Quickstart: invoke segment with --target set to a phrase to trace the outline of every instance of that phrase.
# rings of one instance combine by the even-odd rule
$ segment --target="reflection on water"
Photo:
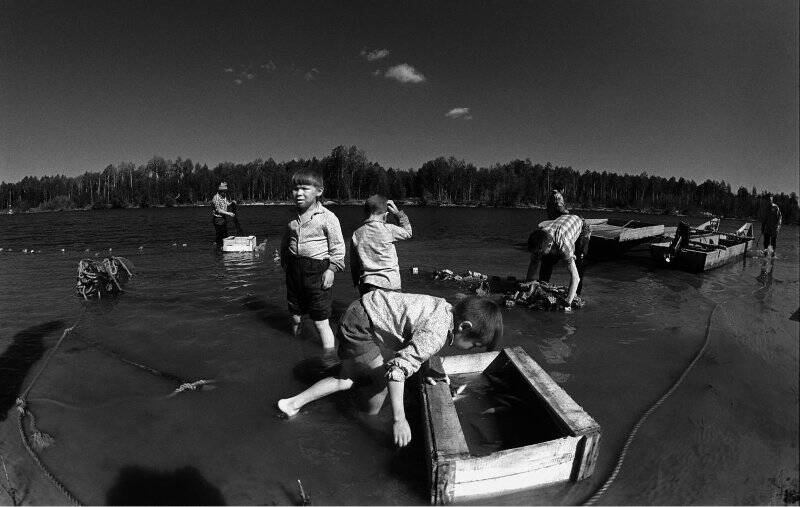
[[[387,406],[374,431],[367,431],[332,399],[320,400],[291,422],[274,418],[273,402],[307,386],[293,375],[293,366],[319,353],[319,340],[311,324],[300,339],[288,333],[284,275],[268,254],[216,252],[205,209],[179,208],[78,213],[0,216],[0,270],[5,291],[0,292],[0,417],[6,418],[17,393],[45,351],[47,335],[74,323],[83,306],[73,293],[78,260],[109,251],[132,259],[138,268],[119,298],[91,305],[89,313],[50,364],[30,397],[38,425],[58,440],[46,456],[48,465],[90,503],[124,503],[135,487],[112,499],[111,491],[120,484],[189,484],[209,482],[206,498],[234,504],[294,503],[298,477],[318,504],[427,504],[424,448],[413,410],[416,391],[407,389],[414,442],[400,453],[387,442],[392,428]],[[709,313],[720,302],[712,327],[713,361],[701,361],[677,394],[680,411],[667,404],[650,419],[607,500],[612,503],[767,503],[769,494],[749,496],[788,462],[796,464],[797,424],[797,320],[798,268],[798,244],[787,240],[775,260],[756,256],[701,275],[653,267],[647,250],[634,251],[619,259],[594,263],[587,269],[584,290],[587,307],[567,314],[510,309],[504,312],[505,344],[523,347],[604,428],[597,473],[591,480],[498,499],[494,503],[580,503],[605,476],[634,421],[683,371],[704,340]],[[416,237],[396,245],[402,267],[466,269],[499,276],[524,276],[529,257],[518,245],[542,218],[537,210],[408,208]],[[163,399],[175,387],[79,342],[78,337],[132,360],[185,379],[219,379],[219,389]],[[273,250],[285,225],[286,208],[242,207],[242,223]],[[464,289],[403,270],[404,290],[441,296],[453,303]],[[340,314],[357,295],[348,273],[339,273],[334,286],[334,315]],[[359,207],[334,207],[347,238],[361,219]],[[41,485],[31,503],[63,504],[58,494]],[[0,423],[0,442],[18,441],[14,424]],[[23,449],[4,444],[17,463],[28,463]],[[557,267],[553,282],[566,283],[567,271]],[[781,236],[797,236],[797,227],[785,226]],[[21,248],[42,249],[42,254],[21,255]],[[662,217],[669,226],[677,217]]]

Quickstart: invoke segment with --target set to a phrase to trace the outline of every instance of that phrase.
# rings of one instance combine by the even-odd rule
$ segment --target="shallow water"
[[[281,207],[244,207],[240,215],[246,230],[268,240],[267,255],[221,254],[212,248],[213,233],[207,208],[121,210],[0,216],[0,398],[0,452],[9,468],[9,478],[30,504],[66,503],[26,454],[18,437],[13,399],[29,384],[65,328],[82,319],[54,355],[28,395],[39,428],[55,437],[55,444],[41,453],[43,461],[77,497],[87,503],[154,503],[153,490],[167,503],[290,504],[298,501],[297,478],[315,504],[427,504],[426,466],[416,419],[411,419],[416,444],[399,452],[390,446],[388,425],[361,423],[341,397],[318,401],[290,422],[275,417],[274,401],[306,386],[292,375],[294,364],[320,351],[312,330],[301,340],[287,334],[283,274],[271,259],[289,209]],[[584,291],[588,306],[569,314],[510,309],[504,313],[507,344],[522,346],[603,428],[598,469],[589,480],[488,500],[481,503],[564,504],[581,502],[603,482],[635,421],[676,380],[703,344],[711,312],[708,349],[676,393],[648,419],[628,453],[621,474],[599,503],[630,504],[780,504],[784,490],[798,487],[798,321],[788,319],[798,308],[798,227],[785,226],[779,238],[779,250],[772,274],[759,280],[762,259],[750,257],[703,275],[654,268],[644,250],[588,267]],[[414,239],[397,245],[402,267],[469,269],[490,274],[524,276],[528,255],[519,246],[542,217],[539,210],[410,208]],[[78,260],[107,253],[132,259],[136,272],[120,298],[87,305],[73,295]],[[404,273],[404,291],[434,294],[455,302],[460,287]],[[356,295],[346,272],[336,277],[334,307],[341,311]],[[186,380],[214,379],[216,389],[169,396],[177,386],[175,377]],[[347,238],[358,222],[359,208],[334,206]],[[167,373],[167,377],[154,375],[131,362]],[[677,222],[674,217],[645,217],[649,221]],[[724,221],[724,230],[735,230],[742,222]],[[555,271],[554,282],[565,281],[564,269]],[[0,504],[10,502],[0,490]]]

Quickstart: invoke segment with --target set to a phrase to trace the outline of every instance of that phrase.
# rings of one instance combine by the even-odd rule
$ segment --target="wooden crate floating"
[[[222,252],[251,252],[255,250],[256,246],[256,236],[230,236],[223,239]]]
[[[593,473],[597,459],[601,430],[599,426],[520,346],[495,352],[431,358],[431,365],[450,375],[452,387],[440,382],[435,385],[421,384],[425,439],[428,452],[432,504],[439,505],[502,494],[568,480],[576,481],[588,477]],[[488,400],[491,406],[482,411],[484,405],[476,399]],[[459,384],[468,386],[461,394],[457,394]]]

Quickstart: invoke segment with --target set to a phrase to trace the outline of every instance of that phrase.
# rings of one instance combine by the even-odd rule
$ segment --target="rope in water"
[[[705,335],[705,339],[703,344],[693,359],[688,365],[680,376],[673,384],[668,391],[663,394],[639,419],[633,427],[627,438],[623,447],[618,456],[615,467],[609,476],[600,488],[588,499],[580,505],[594,505],[597,500],[606,492],[616,479],[621,469],[627,453],[639,430],[647,418],[671,396],[680,385],[697,362],[704,353],[710,340],[710,335],[712,319],[716,311],[720,305],[716,304],[709,315]]]
[[[42,461],[32,446],[25,431],[24,422],[26,416],[30,416],[32,435],[41,437],[46,435],[36,430],[35,415],[28,409],[26,400],[31,390],[47,366],[53,356],[69,333],[73,331],[78,325],[86,312],[86,307],[83,311],[74,325],[65,329],[57,343],[51,350],[41,367],[28,386],[16,400],[16,404],[18,412],[18,429],[24,446],[34,462],[38,465],[42,472],[65,497],[72,503],[76,505],[83,505],[74,494],[69,491],[65,485],[56,478]]]

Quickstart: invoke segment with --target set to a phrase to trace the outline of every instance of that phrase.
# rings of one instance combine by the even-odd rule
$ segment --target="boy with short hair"
[[[329,323],[332,300],[332,288],[335,272],[343,271],[345,250],[339,219],[318,201],[324,190],[322,177],[315,171],[304,169],[298,171],[292,176],[293,194],[296,206],[296,216],[289,221],[282,240],[281,249],[281,261],[286,277],[288,307],[292,317],[292,330],[295,335],[299,334],[302,314],[308,313],[320,335],[323,347],[329,353],[333,352],[334,336]]]
[[[278,400],[278,408],[287,416],[293,416],[306,404],[336,392],[348,390],[355,385],[367,389],[367,414],[377,415],[386,397],[387,387],[393,414],[393,431],[395,444],[403,448],[411,439],[410,427],[405,417],[403,394],[405,380],[418,370],[422,364],[447,344],[463,350],[481,347],[491,350],[498,348],[503,332],[502,314],[498,305],[489,299],[472,296],[462,299],[453,307],[444,299],[426,295],[374,290],[350,304],[343,316],[338,330],[339,356],[342,360],[342,367],[338,376],[324,378],[294,397]],[[393,357],[384,363],[382,349],[394,352]]]
[[[401,287],[401,282],[398,259],[394,243],[399,240],[409,239],[412,235],[412,229],[407,215],[398,209],[394,202],[381,195],[373,195],[366,200],[364,206],[366,221],[352,234],[350,254],[351,273],[354,286],[358,288],[360,296],[376,288],[399,291]],[[398,218],[400,226],[387,223],[386,218],[389,211]]]
[[[572,301],[576,295],[580,295],[591,233],[591,227],[584,219],[576,215],[562,215],[543,227],[539,228],[530,235],[528,242],[528,249],[531,253],[531,258],[526,278],[527,281],[532,281],[538,272],[540,281],[549,282],[554,265],[560,260],[564,260],[567,264],[571,279],[566,300],[567,306],[571,305]]]

